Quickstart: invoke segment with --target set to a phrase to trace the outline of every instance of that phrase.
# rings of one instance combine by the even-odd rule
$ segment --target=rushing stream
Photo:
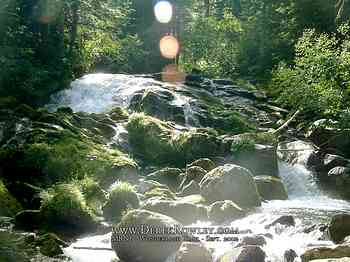
[[[305,234],[304,229],[317,224],[328,222],[332,215],[341,212],[350,212],[350,202],[330,198],[319,189],[310,172],[302,164],[290,165],[280,161],[279,168],[280,176],[288,191],[289,199],[284,201],[272,201],[265,203],[245,218],[232,222],[231,226],[239,228],[240,230],[249,229],[255,234],[271,234],[272,238],[266,237],[267,243],[263,248],[268,256],[267,261],[275,262],[282,261],[284,252],[289,249],[293,249],[300,256],[307,247],[315,245],[333,245],[328,241],[322,240],[322,232],[315,230]],[[74,81],[71,89],[60,92],[53,99],[53,103],[47,107],[53,110],[60,106],[69,106],[75,111],[82,111],[92,113],[101,113],[106,112],[116,106],[127,108],[135,92],[148,88],[163,88],[164,84],[151,79],[123,75],[93,74]],[[72,258],[74,262],[110,262],[115,256],[114,251],[104,250],[97,250],[77,249],[73,247],[110,248],[110,234],[86,237],[77,241],[65,250],[66,255]],[[285,227],[278,225],[266,229],[265,227],[281,215],[292,215],[297,221],[295,227]],[[232,246],[232,242],[206,242],[207,246],[215,249],[214,256],[217,257]],[[187,98],[174,93],[176,98],[174,102],[184,106],[186,118],[190,119],[191,108]],[[118,143],[118,134],[127,132],[123,129],[118,129],[117,135],[114,142]],[[196,226],[208,226],[208,222],[198,222]]]
[[[263,248],[268,257],[267,261],[276,262],[283,261],[283,255],[286,250],[293,249],[300,256],[307,247],[324,245],[329,246],[333,244],[329,241],[321,240],[323,233],[317,230],[307,233],[302,232],[307,228],[316,224],[328,222],[330,217],[335,214],[341,212],[350,212],[350,203],[346,201],[329,198],[318,189],[309,171],[305,169],[302,165],[296,165],[292,166],[280,161],[279,169],[281,178],[286,186],[289,196],[289,200],[278,200],[265,203],[248,216],[242,219],[232,222],[231,227],[237,227],[242,230],[250,229],[255,234],[272,234],[272,239],[266,237],[267,243]],[[99,251],[74,249],[74,247],[89,247],[110,248],[110,234],[88,237],[79,240],[64,251],[67,255],[73,258],[73,262],[110,262],[115,256],[114,252],[110,251]],[[277,225],[268,229],[264,227],[282,215],[293,215],[296,219],[296,223],[295,227],[285,227]],[[214,256],[217,257],[232,247],[232,242],[207,242],[208,247],[212,247],[215,251]],[[198,222],[195,226],[201,227],[210,225],[205,222]],[[241,235],[235,235],[237,238]]]

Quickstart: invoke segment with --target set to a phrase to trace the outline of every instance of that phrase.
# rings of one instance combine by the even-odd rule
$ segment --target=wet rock
[[[128,112],[120,107],[114,107],[108,114],[109,116],[112,120],[117,122],[127,120],[129,115]]]
[[[180,186],[181,180],[180,174],[182,173],[182,169],[172,168],[164,168],[148,175],[147,174],[147,179],[150,179],[166,185],[170,187],[170,189],[175,190]]]
[[[328,172],[328,176],[331,181],[341,190],[342,189],[341,187],[346,187],[350,182],[350,168],[348,167],[338,166],[333,168]],[[346,190],[346,188],[343,188],[344,189]]]
[[[231,222],[235,220],[243,217],[246,213],[245,211],[233,202],[229,200],[226,200],[222,201],[218,201],[209,206],[208,212],[209,220],[216,223],[220,224],[224,222]]]
[[[41,220],[43,219],[41,216],[40,210],[25,210],[16,214],[14,221],[14,222],[16,229],[31,231],[39,228],[43,221]]]
[[[228,252],[221,256],[218,260],[218,262],[265,262],[266,255],[264,251],[258,246],[244,246],[242,247],[236,248],[231,251]]]
[[[197,183],[201,183],[200,182],[205,175],[206,175],[207,171],[204,169],[198,166],[191,166],[186,169],[185,177],[187,182],[191,181],[192,180],[196,181]]]
[[[245,246],[253,245],[254,246],[263,246],[267,244],[265,237],[262,235],[254,235],[250,236],[244,236],[241,240],[237,245],[236,247]]]
[[[146,192],[145,191],[144,197],[145,199],[149,199],[153,198],[161,200],[175,200],[176,196],[169,188],[165,187],[155,187],[150,190]]]
[[[142,194],[143,194],[155,188],[163,188],[168,189],[170,188],[166,185],[165,185],[153,180],[150,180],[140,179],[140,181],[138,185],[137,186],[137,191]]]
[[[175,201],[157,200],[151,200],[145,202],[141,209],[143,209],[163,214],[173,218],[185,225],[191,224],[196,222],[199,220],[203,221],[207,219],[207,209],[203,206],[190,203],[179,202]]]
[[[2,180],[0,178],[0,216],[13,216],[22,209],[21,205],[20,204],[9,192]]]
[[[230,85],[234,85],[233,81],[229,79],[214,79],[212,80],[214,84],[219,85],[225,85],[223,86]]]
[[[135,94],[131,100],[129,108],[135,111],[140,112],[144,112],[149,115],[156,117],[162,120],[170,121],[174,121],[180,124],[184,124],[185,120],[184,111],[182,106],[177,105],[176,101],[178,98],[171,92],[167,90],[163,89],[155,89],[142,90]]]
[[[196,194],[199,194],[200,192],[200,187],[198,183],[196,181],[192,180],[192,181],[187,184],[188,185],[183,186],[182,191],[181,189],[180,195],[185,196]]]
[[[310,127],[307,134],[307,138],[308,138],[318,146],[325,150],[325,151],[330,152],[334,154],[339,154],[345,156],[345,157],[350,156],[350,129],[341,129],[334,127],[338,124],[333,121],[325,119],[321,119],[314,122]]]
[[[209,250],[201,243],[184,242],[176,253],[175,262],[212,262],[212,256]]]
[[[169,256],[174,253],[180,248],[182,241],[182,237],[177,234],[171,235],[164,233],[160,233],[157,235],[149,231],[151,226],[160,228],[181,227],[181,224],[175,220],[167,216],[149,211],[140,209],[138,210],[134,210],[127,213],[113,231],[112,236],[112,247],[119,258],[124,261],[145,262],[164,262],[167,258]],[[127,239],[120,239],[126,235],[121,232],[121,229],[131,227],[143,226],[145,229],[143,233],[141,230],[136,235],[136,240],[134,235]],[[167,241],[163,241],[156,239],[152,239],[155,241],[150,241],[148,237],[175,237]],[[147,238],[145,239],[139,239],[140,235]]]
[[[195,161],[188,165],[188,167],[190,167],[197,166],[202,168],[208,172],[215,168],[216,168],[216,164],[211,160],[207,158],[202,158]]]
[[[283,262],[294,262],[295,260],[298,256],[296,252],[292,249],[289,249],[284,252],[284,257],[283,255],[284,259]]]
[[[339,258],[350,257],[350,246],[346,245],[338,245],[340,246],[330,247],[320,247],[314,248],[307,250],[303,255],[302,253],[301,258],[302,262],[307,262],[322,259],[330,259],[330,258],[334,259]]]
[[[289,227],[294,226],[295,226],[295,221],[293,216],[288,215],[284,215],[275,220],[270,224],[264,227],[267,228],[267,229],[278,224]]]
[[[238,205],[242,207],[253,207],[260,206],[261,202],[253,176],[250,171],[242,167],[236,165],[230,164],[226,164],[226,165],[216,168],[208,173],[205,176],[200,183],[201,195],[207,200],[212,203],[217,201],[226,200],[231,200]]]
[[[329,235],[331,240],[336,243],[340,243],[345,237],[350,235],[350,214],[340,214],[333,216],[329,225]]]
[[[48,257],[55,257],[63,254],[64,253],[62,249],[62,247],[68,247],[68,244],[63,241],[56,236],[57,235],[50,233],[46,233],[48,234],[41,235],[37,237],[34,241],[34,245],[39,247],[40,251],[40,253]]]
[[[261,197],[266,200],[284,200],[288,199],[288,196],[285,188],[281,180],[278,178],[270,176],[258,176],[253,178],[257,186],[258,191]]]

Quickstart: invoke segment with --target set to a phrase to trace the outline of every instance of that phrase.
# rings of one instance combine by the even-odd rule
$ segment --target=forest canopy
[[[158,44],[163,35],[175,35],[180,43],[181,51],[175,59],[182,71],[189,72],[195,69],[209,77],[224,77],[256,82],[267,88],[289,107],[302,107],[308,110],[314,110],[318,114],[330,114],[338,116],[346,111],[349,91],[349,32],[346,24],[349,18],[350,4],[348,0],[263,0],[177,0],[169,1],[174,9],[174,16],[168,24],[161,24],[155,19],[153,8],[157,1],[131,0],[3,0],[0,5],[0,93],[2,104],[25,103],[33,106],[44,105],[52,93],[68,86],[71,80],[90,72],[127,73],[150,73],[159,72],[172,61],[161,56]],[[320,95],[310,103],[298,98],[306,92]]]

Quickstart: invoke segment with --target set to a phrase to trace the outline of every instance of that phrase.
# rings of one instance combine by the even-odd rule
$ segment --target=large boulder
[[[211,160],[207,158],[202,158],[197,160],[196,160],[188,165],[188,167],[190,167],[197,166],[202,168],[208,172],[215,168],[216,166],[216,164]]]
[[[168,90],[164,89],[156,88],[151,89],[143,90],[134,95],[131,100],[129,108],[135,111],[140,112],[144,112],[149,115],[156,117],[162,120],[178,122],[180,124],[185,124],[185,120],[184,109],[182,105],[178,105],[177,101],[178,97],[174,94]]]
[[[226,165],[218,167],[206,174],[200,183],[201,195],[208,201],[212,203],[218,201],[227,200],[231,200],[238,205],[242,207],[255,207],[261,205],[261,200],[257,190],[257,187],[254,181],[253,176],[250,171],[245,168],[236,165],[230,164],[226,164]]]
[[[337,245],[339,246],[331,247],[322,247],[312,248],[308,250],[301,255],[301,258],[302,262],[307,262],[320,259],[330,259],[330,258],[334,259],[339,258],[350,257],[350,246],[348,245]]]
[[[145,203],[142,207],[143,209],[163,214],[173,218],[185,225],[191,224],[196,222],[201,219],[202,221],[207,220],[207,209],[202,205],[195,204],[183,202],[174,201],[158,200],[153,200],[151,199]]]
[[[222,255],[218,260],[218,262],[265,262],[266,255],[264,251],[258,246],[251,245],[249,246],[244,246],[236,248],[235,248],[231,251],[229,251]]]
[[[184,242],[176,253],[175,262],[212,262],[213,259],[211,254],[209,250],[201,243]]]
[[[333,216],[329,225],[329,235],[332,241],[336,243],[340,243],[344,238],[350,235],[350,214],[340,214]]]
[[[181,176],[182,171],[181,169],[173,168],[164,168],[162,169],[157,171],[148,175],[147,174],[147,179],[153,180],[165,185],[169,186],[171,190],[177,190],[180,185],[181,181]]]
[[[281,179],[275,177],[269,176],[258,176],[253,178],[257,186],[258,191],[261,197],[266,200],[286,200],[288,197],[286,190],[281,180]]]
[[[120,259],[124,261],[143,262],[164,262],[168,257],[176,252],[180,248],[182,241],[182,236],[175,231],[170,231],[183,226],[179,222],[167,216],[149,211],[140,209],[128,212],[122,219],[120,223],[113,229],[111,243],[112,241],[112,248]],[[130,230],[135,230],[135,232],[131,232]]]
[[[220,224],[224,222],[231,222],[235,220],[243,217],[246,213],[245,211],[233,202],[229,200],[225,200],[223,201],[218,201],[209,206],[208,212],[209,220],[216,223]]]
[[[335,154],[339,154],[346,157],[350,156],[350,129],[340,129],[336,127],[338,123],[330,120],[325,119],[321,119],[314,122],[310,127],[307,133],[307,137],[314,143],[325,151]]]
[[[195,194],[199,194],[200,192],[200,187],[198,183],[196,181],[192,180],[192,181],[182,187],[182,189],[180,193],[181,196],[186,196]]]

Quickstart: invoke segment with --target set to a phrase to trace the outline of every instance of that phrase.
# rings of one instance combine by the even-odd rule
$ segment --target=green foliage
[[[184,47],[182,51],[181,62],[183,67],[188,71],[194,67],[199,69],[212,77],[220,77],[227,76],[234,77],[237,73],[236,69],[237,53],[237,44],[236,44],[240,30],[241,30],[239,21],[231,13],[226,12],[222,20],[214,17],[198,17],[187,27],[183,42]]]
[[[5,262],[30,262],[30,254],[34,253],[34,249],[25,243],[24,237],[13,234],[9,232],[4,231],[0,231],[0,261]]]
[[[111,189],[106,203],[103,208],[103,212],[105,217],[111,220],[118,221],[124,213],[133,208],[139,208],[139,200],[134,186],[126,182],[117,182]]]
[[[127,125],[127,129],[129,133],[129,140],[135,154],[147,161],[157,164],[169,164],[177,166],[182,166],[191,161],[204,157],[208,157],[215,156],[222,153],[222,149],[219,141],[217,138],[217,133],[211,129],[195,129],[184,132],[178,133],[167,123],[143,114],[132,114]]]
[[[252,151],[255,149],[255,144],[254,140],[247,138],[245,139],[241,139],[233,141],[232,145],[231,146],[231,152],[234,153],[239,153],[243,152]]]
[[[16,215],[16,213],[20,211],[22,207],[21,206],[19,202],[11,195],[4,184],[2,180],[0,180],[0,216],[12,216]]]
[[[311,112],[313,116],[338,116],[342,109],[346,108],[346,100],[350,90],[350,75],[348,69],[350,65],[350,53],[349,49],[350,45],[349,30],[349,26],[341,26],[338,32],[343,38],[338,38],[334,35],[325,33],[319,34],[314,30],[306,30],[296,45],[296,56],[294,62],[295,66],[288,66],[282,63],[274,72],[271,87],[272,91],[279,93],[279,101],[295,109],[302,109],[307,112]]]

